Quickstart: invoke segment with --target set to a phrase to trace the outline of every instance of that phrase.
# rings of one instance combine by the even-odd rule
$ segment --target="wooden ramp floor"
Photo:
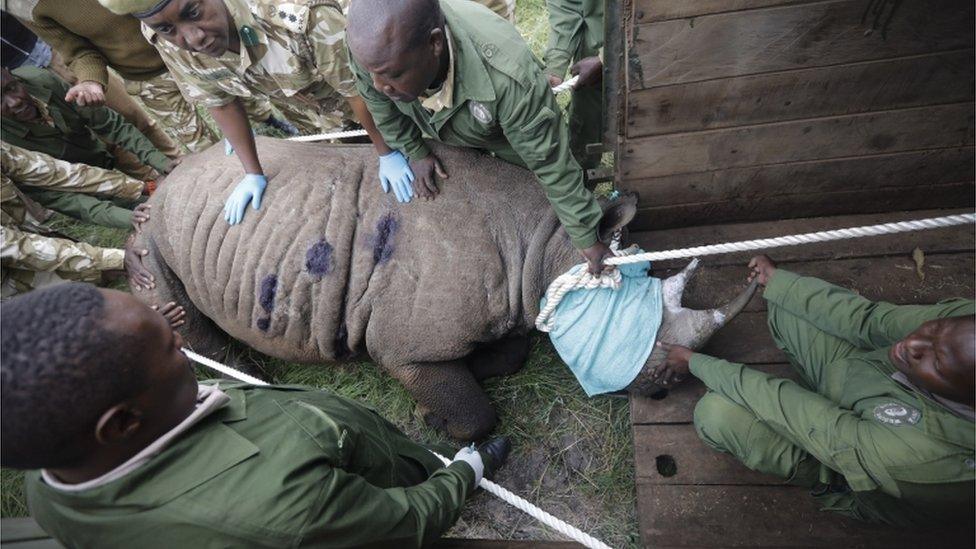
[[[748,546],[779,547],[829,546],[844,547],[973,547],[973,526],[962,532],[929,534],[861,524],[818,509],[806,490],[783,485],[780,480],[751,471],[729,456],[712,451],[699,441],[692,424],[693,407],[706,389],[694,378],[658,400],[639,398],[631,400],[640,534],[645,547],[725,547]],[[930,303],[949,297],[974,295],[974,230],[972,224],[959,227],[769,250],[767,254],[788,270],[817,277],[857,291],[868,298],[901,303]],[[941,210],[807,219],[687,228],[634,234],[630,237],[647,251],[792,234],[965,212]],[[715,336],[702,351],[785,377],[794,377],[785,356],[774,346],[765,324],[765,304],[758,292],[745,311]],[[684,306],[698,309],[711,308],[732,298],[744,285],[750,253],[706,257],[684,295]],[[655,263],[653,275],[664,278],[684,266],[687,260]],[[924,252],[923,280],[912,258],[915,247]]]

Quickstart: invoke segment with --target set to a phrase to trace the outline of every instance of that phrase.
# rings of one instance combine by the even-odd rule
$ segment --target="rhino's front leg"
[[[415,363],[386,369],[406,387],[417,403],[419,411],[427,424],[437,429],[444,431],[454,438],[463,441],[480,440],[489,434],[497,422],[497,416],[485,393],[475,379],[464,360],[439,362]]]

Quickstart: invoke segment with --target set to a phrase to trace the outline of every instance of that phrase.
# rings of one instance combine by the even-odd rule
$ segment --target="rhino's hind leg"
[[[410,364],[388,369],[406,388],[417,402],[418,410],[426,423],[432,427],[444,431],[454,438],[463,441],[473,441],[482,439],[491,432],[497,420],[496,414],[485,393],[475,379],[464,360]]]
[[[468,367],[478,382],[488,378],[509,375],[513,374],[522,368],[528,356],[530,344],[528,336],[514,336],[492,342],[484,345],[475,350],[468,358]]]

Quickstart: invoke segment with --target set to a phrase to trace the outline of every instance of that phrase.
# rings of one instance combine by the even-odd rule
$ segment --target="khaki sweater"
[[[145,40],[140,31],[140,23],[135,17],[115,15],[100,5],[97,0],[39,0],[33,8],[30,21],[25,21],[32,30],[61,54],[65,62],[81,81],[95,81],[106,87],[108,78],[107,67],[111,67],[127,80],[147,80],[165,72],[166,68],[155,48]]]

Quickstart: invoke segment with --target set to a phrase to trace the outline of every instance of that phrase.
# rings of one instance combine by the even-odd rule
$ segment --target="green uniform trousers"
[[[917,395],[892,380],[886,348],[926,320],[973,313],[972,301],[955,300],[929,306],[898,306],[873,302],[817,279],[798,276],[780,269],[767,288],[768,323],[773,339],[799,373],[801,390],[788,380],[779,380],[745,367],[698,354],[693,357],[692,371],[711,389],[697,404],[693,420],[700,438],[713,449],[732,454],[751,469],[787,479],[789,483],[811,489],[821,507],[861,520],[903,525],[953,521],[966,514],[973,501],[972,422],[953,416],[930,399]],[[900,402],[920,411],[925,422],[897,427],[881,426],[872,415],[878,402]],[[926,424],[940,425],[930,431]]]

